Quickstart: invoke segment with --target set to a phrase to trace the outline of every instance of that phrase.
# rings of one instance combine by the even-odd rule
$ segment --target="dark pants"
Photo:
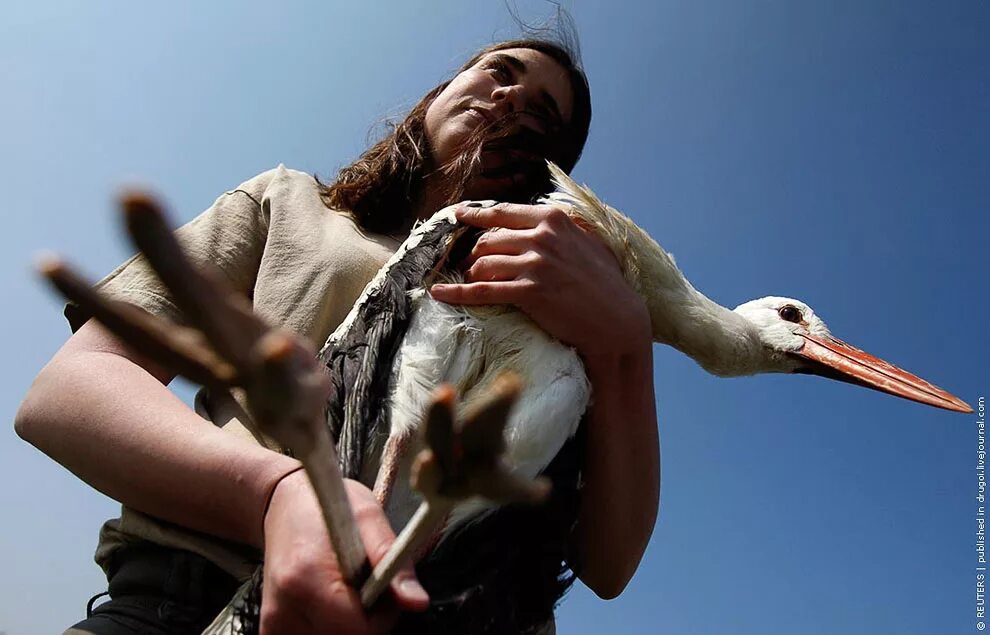
[[[162,547],[147,542],[120,549],[113,556],[108,577],[110,599],[88,611],[88,617],[67,630],[65,634],[124,635],[140,634],[157,635],[199,635],[233,596],[239,584],[234,578],[204,558],[190,552]]]

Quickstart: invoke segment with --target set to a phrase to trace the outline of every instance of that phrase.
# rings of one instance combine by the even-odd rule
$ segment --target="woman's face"
[[[425,130],[435,164],[444,165],[464,149],[465,141],[480,127],[498,121],[507,123],[509,136],[506,143],[491,149],[486,145],[482,155],[480,173],[473,178],[465,195],[477,198],[494,195],[502,186],[511,186],[514,179],[523,178],[511,170],[518,160],[543,160],[543,156],[535,157],[523,155],[527,150],[511,144],[512,135],[520,133],[517,138],[546,138],[570,122],[573,102],[572,91],[567,71],[549,56],[529,48],[514,48],[487,53],[474,65],[458,74],[428,107],[425,118]]]

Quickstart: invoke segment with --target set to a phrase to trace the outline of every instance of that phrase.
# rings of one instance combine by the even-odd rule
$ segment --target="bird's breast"
[[[505,428],[506,449],[503,460],[518,475],[534,478],[549,464],[568,438],[574,435],[590,399],[590,386],[582,363],[574,350],[551,337],[524,314],[510,307],[462,307],[438,302],[422,289],[414,292],[413,317],[394,363],[391,384],[391,416],[389,436],[408,434],[418,429],[433,389],[444,382],[456,387],[461,408],[483,397],[491,382],[503,372],[512,371],[521,377],[524,388]],[[408,490],[409,501],[395,500],[391,505],[397,511],[389,514],[394,525],[413,512],[419,496]],[[453,522],[466,519],[487,507],[481,501],[467,504],[454,514]],[[407,465],[403,467],[399,477],[408,480]]]

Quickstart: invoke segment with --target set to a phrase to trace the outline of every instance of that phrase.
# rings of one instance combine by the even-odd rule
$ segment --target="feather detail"
[[[338,444],[340,467],[345,477],[358,478],[364,473],[363,464],[365,456],[376,451],[375,440],[388,433],[390,412],[387,397],[394,358],[402,341],[413,311],[410,291],[423,287],[433,272],[442,268],[453,245],[465,230],[454,218],[454,206],[436,213],[430,220],[416,228],[369,284],[343,322],[329,337],[318,357],[327,367],[331,385],[327,411],[327,423]]]
[[[459,407],[466,408],[485,395],[493,381],[505,370],[511,369],[523,378],[524,389],[505,429],[506,450],[504,459],[512,472],[533,479],[548,465],[567,440],[574,435],[590,398],[590,387],[582,363],[574,350],[553,339],[522,313],[512,310],[481,310],[444,304],[435,300],[424,291],[416,291],[413,317],[395,362],[390,402],[392,411],[390,435],[401,436],[419,428],[432,389],[441,383],[453,384],[461,397]],[[392,493],[386,511],[394,528],[403,526],[421,500],[403,478]],[[451,515],[448,530],[489,508],[490,504],[477,500],[459,505]],[[407,474],[408,465],[402,465],[399,474]],[[415,450],[408,452],[410,465]]]

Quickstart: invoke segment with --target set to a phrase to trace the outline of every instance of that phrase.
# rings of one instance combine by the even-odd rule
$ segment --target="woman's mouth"
[[[524,183],[539,173],[540,169],[545,169],[541,158],[527,151],[509,148],[492,148],[482,151],[479,173],[486,178],[496,180],[505,180],[520,184]]]
[[[470,107],[466,111],[482,124],[487,125],[491,124],[496,118],[489,112],[479,107]]]

